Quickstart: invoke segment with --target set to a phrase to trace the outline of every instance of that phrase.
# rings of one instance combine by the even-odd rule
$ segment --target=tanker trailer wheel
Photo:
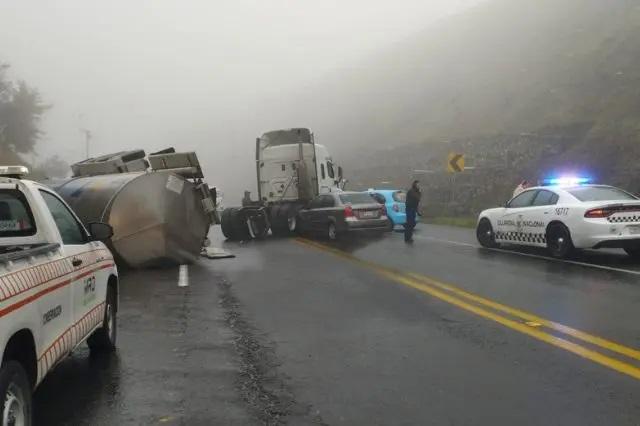
[[[255,239],[261,239],[265,238],[269,230],[267,218],[265,214],[261,212],[248,218],[248,229],[251,237]]]
[[[222,232],[226,239],[233,241],[237,239],[234,227],[234,217],[237,213],[238,208],[225,208],[222,214],[221,222],[221,226]]]

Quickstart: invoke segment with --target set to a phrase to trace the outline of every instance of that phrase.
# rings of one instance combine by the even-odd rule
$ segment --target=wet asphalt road
[[[640,361],[559,332],[548,331],[552,343],[527,335],[527,327],[542,331],[540,324],[504,326],[513,315],[484,316],[467,309],[464,303],[407,285],[403,272],[417,273],[430,282],[450,284],[458,289],[618,343],[627,348],[640,348],[640,267],[618,252],[582,253],[570,263],[541,258],[542,251],[501,252],[476,248],[471,230],[422,225],[413,246],[406,246],[398,233],[379,239],[360,239],[331,245],[337,253],[292,239],[220,244],[237,255],[237,259],[204,260],[190,267],[190,286],[179,289],[177,268],[127,273],[122,280],[118,354],[104,358],[91,358],[85,350],[75,353],[47,378],[35,396],[38,425],[203,424],[401,424],[502,425],[523,424],[640,425],[640,381],[626,373],[640,366]],[[626,364],[616,369],[556,345],[558,338]]]

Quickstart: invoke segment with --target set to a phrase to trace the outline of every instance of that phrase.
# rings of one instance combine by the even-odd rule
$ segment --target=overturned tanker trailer
[[[87,160],[72,166],[74,177],[64,180],[44,182],[61,195],[85,224],[97,221],[109,223],[113,227],[114,235],[108,243],[120,262],[135,268],[187,263],[194,261],[199,255],[206,241],[210,226],[216,222],[215,193],[203,180],[202,172],[195,153],[177,153],[171,149],[148,155],[148,162],[143,151],[128,151]]]

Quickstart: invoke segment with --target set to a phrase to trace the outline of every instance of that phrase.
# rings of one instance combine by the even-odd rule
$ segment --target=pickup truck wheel
[[[19,362],[13,361],[9,361],[2,366],[0,370],[0,403],[1,425],[20,426],[30,426],[32,423],[32,393],[26,372]]]
[[[116,298],[115,291],[109,286],[107,294],[107,299],[105,303],[105,310],[103,322],[103,326],[98,329],[88,338],[87,342],[91,352],[104,353],[112,352],[116,349],[117,327],[117,319]]]

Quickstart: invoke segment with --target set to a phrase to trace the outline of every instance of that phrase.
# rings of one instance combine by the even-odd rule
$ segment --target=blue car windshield
[[[406,202],[406,193],[403,191],[397,191],[393,193],[393,199],[395,202],[404,203]]]

